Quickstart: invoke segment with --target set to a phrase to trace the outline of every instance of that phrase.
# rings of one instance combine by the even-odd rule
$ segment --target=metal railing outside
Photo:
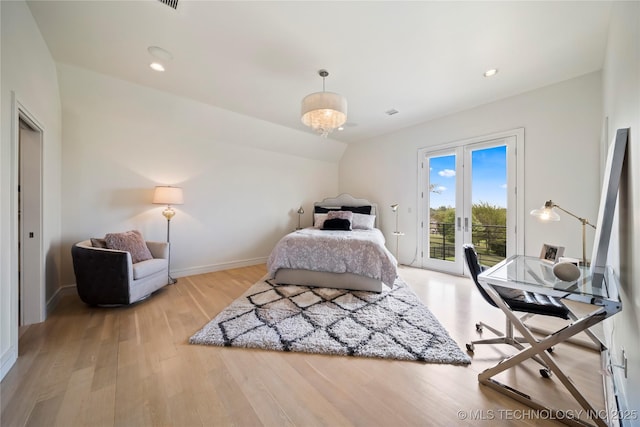
[[[506,225],[492,225],[472,224],[472,241],[477,251],[480,263],[487,266],[492,266],[506,258]],[[429,255],[431,259],[455,260],[455,224],[451,223],[439,223],[435,222],[429,224],[429,236],[430,248]]]

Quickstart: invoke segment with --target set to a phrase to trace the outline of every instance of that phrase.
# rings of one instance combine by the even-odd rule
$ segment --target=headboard
[[[344,193],[334,198],[326,198],[319,202],[314,202],[314,207],[318,206],[326,208],[333,208],[345,206],[353,207],[364,206],[372,206],[371,215],[376,215],[374,227],[378,227],[378,207],[377,203],[372,202],[366,199],[358,198],[354,198],[351,194]]]

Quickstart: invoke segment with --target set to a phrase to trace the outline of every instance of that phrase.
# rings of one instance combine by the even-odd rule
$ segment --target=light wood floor
[[[93,308],[85,306],[76,296],[67,296],[45,323],[29,326],[21,335],[18,361],[0,385],[1,426],[202,426],[289,426],[422,426],[491,425],[498,421],[503,425],[556,425],[554,421],[532,417],[527,407],[477,383],[477,374],[513,352],[506,346],[477,346],[471,366],[438,365],[412,362],[188,345],[188,338],[266,273],[263,265],[182,278],[141,303],[125,308]],[[477,337],[473,324],[481,319],[501,328],[504,316],[481,299],[470,279],[405,267],[399,271],[463,349],[465,343]],[[604,406],[598,353],[568,344],[556,346],[554,356],[560,365],[567,368],[573,380],[601,410]],[[579,409],[557,380],[540,378],[537,364],[530,362],[507,372],[500,379],[562,409]]]

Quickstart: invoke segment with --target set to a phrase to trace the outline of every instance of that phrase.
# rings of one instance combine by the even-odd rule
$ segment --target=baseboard
[[[610,372],[611,355],[608,349],[606,349],[601,351],[601,369],[603,377],[603,386],[604,392],[605,410],[607,411],[607,415],[617,413],[618,409],[618,404],[616,396],[614,381]],[[618,427],[619,423],[615,422],[608,417],[607,418],[607,422],[610,427]]]
[[[613,323],[614,319],[608,319],[603,322],[603,327],[605,339],[605,344],[609,350],[602,351],[604,376],[605,402],[608,414],[612,414],[621,415],[609,420],[609,426],[622,427],[632,426],[638,419],[623,415],[630,414],[637,408],[631,408],[627,399],[626,384],[626,380],[624,374],[624,370],[621,365],[621,355],[616,351],[618,347],[612,342],[614,336],[613,331],[614,326]]]
[[[209,265],[204,266],[192,267],[183,269],[171,270],[171,277],[176,278],[199,274],[203,274],[218,271],[251,266],[266,263],[268,257],[259,257],[261,258],[256,258]],[[62,297],[76,292],[76,283],[73,284],[65,285],[57,290],[47,303],[47,313],[50,313],[57,305]]]
[[[630,427],[637,422],[638,410],[637,408],[633,408],[629,406],[626,393],[623,387],[619,386],[625,382],[624,373],[623,369],[613,369],[613,374],[611,377],[611,386],[615,395],[615,406],[609,410],[614,410],[617,412],[609,412],[615,414],[619,414],[619,421],[614,421],[610,424],[612,425],[623,427]]]
[[[53,312],[53,311],[57,306],[60,300],[61,296],[61,288],[58,288],[47,302],[46,305],[46,314],[45,319],[48,318],[49,314]]]
[[[74,283],[69,285],[65,285],[57,289],[54,293],[49,299],[46,304],[46,313],[47,317],[56,308],[59,303],[61,298],[74,292],[76,287]]]
[[[12,367],[17,360],[18,354],[16,346],[11,346],[2,356],[0,360],[0,380],[2,380]]]
[[[260,257],[251,259],[241,260],[228,262],[188,268],[182,269],[171,270],[171,277],[183,277],[192,275],[203,274],[218,271],[244,267],[266,263],[268,257]]]

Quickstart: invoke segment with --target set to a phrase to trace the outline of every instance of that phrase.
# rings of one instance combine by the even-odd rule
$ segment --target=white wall
[[[148,240],[165,240],[167,222],[161,214],[163,207],[151,204],[154,185],[168,184],[184,187],[185,204],[175,207],[177,214],[171,221],[172,269],[176,277],[208,271],[264,262],[278,239],[297,226],[297,209],[302,204],[309,213],[304,217],[303,226],[311,223],[311,202],[338,194],[338,161],[344,150],[345,144],[273,124],[75,67],[58,64],[63,105],[64,146],[63,151],[63,284],[75,283],[70,256],[70,247],[74,242],[108,233],[138,228]]]
[[[525,212],[538,208],[549,198],[569,210],[596,221],[599,199],[599,184],[598,173],[601,128],[603,123],[600,73],[592,73],[584,76],[435,120],[361,143],[349,145],[340,164],[340,190],[376,200],[382,206],[400,203],[399,215],[400,229],[407,234],[400,239],[399,260],[403,263],[409,263],[416,257],[417,237],[417,153],[418,149],[519,128],[525,128]],[[566,247],[565,255],[580,258],[582,253],[581,224],[576,220],[561,213],[561,221],[556,223],[542,223],[527,214],[524,226],[526,254],[538,256],[542,243],[559,244]],[[393,216],[382,209],[384,216],[381,224],[389,245],[395,249],[395,241],[391,234],[395,226]],[[593,240],[593,233],[588,229],[588,240]]]
[[[1,364],[0,377],[4,375],[15,359],[18,341],[17,308],[17,259],[14,247],[17,226],[14,222],[16,207],[12,189],[16,172],[12,165],[15,154],[13,147],[12,90],[18,100],[38,121],[44,128],[43,155],[44,166],[43,207],[45,213],[43,225],[43,239],[45,255],[46,299],[51,298],[59,287],[60,245],[60,191],[61,137],[61,109],[55,64],[26,4],[21,1],[2,2],[0,4],[1,24],[1,79],[0,108],[1,112],[0,155],[0,343]]]
[[[620,275],[620,289],[623,311],[611,318],[607,323],[608,331],[613,335],[613,343],[610,348],[614,364],[622,364],[621,350],[624,346],[628,358],[629,378],[624,379],[621,369],[614,368],[618,387],[623,391],[622,396],[626,396],[626,407],[631,410],[640,408],[640,291],[640,223],[637,218],[640,208],[640,2],[614,2],[611,18],[607,50],[603,73],[604,115],[609,117],[609,134],[612,138],[618,128],[631,127],[627,149],[626,168],[623,172],[618,208],[619,220],[614,226],[608,261]]]

